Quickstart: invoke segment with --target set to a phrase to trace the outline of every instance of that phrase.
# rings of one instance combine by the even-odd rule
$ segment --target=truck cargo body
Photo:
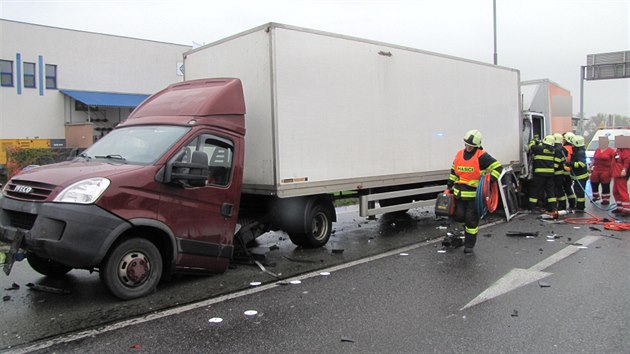
[[[401,185],[446,179],[456,151],[463,147],[462,136],[468,129],[479,129],[484,135],[484,148],[504,164],[519,162],[520,145],[519,71],[399,46],[271,23],[185,53],[185,80],[212,77],[239,77],[243,82],[246,105],[246,147],[244,177],[244,193],[275,195],[282,198],[321,193]]]
[[[535,116],[537,113],[542,115],[545,119],[534,125],[534,132],[539,135],[541,139],[546,135],[556,133],[563,133],[573,130],[572,125],[572,97],[570,91],[562,87],[553,81],[545,79],[524,81],[520,84],[523,97],[523,111],[527,114]]]

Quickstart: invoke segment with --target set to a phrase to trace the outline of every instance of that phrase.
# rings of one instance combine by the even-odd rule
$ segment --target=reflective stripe
[[[583,174],[578,176],[573,176],[572,178],[575,180],[587,179],[589,177],[589,173],[587,172]]]
[[[552,161],[554,160],[554,156],[544,155],[535,155],[534,158],[534,160],[541,160]]]
[[[478,232],[478,227],[472,228],[465,227],[465,232],[472,235],[476,235]]]
[[[529,200],[530,203],[537,203],[538,199],[533,197],[530,197]]]
[[[552,168],[535,168],[534,170],[535,174],[536,172],[545,173],[554,173],[554,169]]]

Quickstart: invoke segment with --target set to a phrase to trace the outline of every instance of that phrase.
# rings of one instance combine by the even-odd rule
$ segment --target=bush
[[[59,153],[47,148],[23,148],[12,146],[7,149],[7,162],[6,166],[8,179],[9,179],[21,172],[26,166],[35,165],[48,164],[55,160]]]

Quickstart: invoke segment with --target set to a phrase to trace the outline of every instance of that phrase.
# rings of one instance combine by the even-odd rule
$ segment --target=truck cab
[[[237,223],[243,175],[245,112],[242,85],[239,79],[207,79],[174,84],[152,96],[135,109],[127,120],[72,161],[38,167],[15,176],[4,186],[0,200],[0,240],[12,244],[12,250],[23,249],[32,268],[45,275],[62,275],[74,268],[97,270],[103,282],[114,295],[122,299],[138,298],[154,291],[161,277],[176,272],[221,272],[227,269],[234,248],[233,241]]]

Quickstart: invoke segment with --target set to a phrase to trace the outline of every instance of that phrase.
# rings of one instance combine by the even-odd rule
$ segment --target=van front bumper
[[[25,235],[20,247],[41,257],[75,268],[89,268],[96,267],[100,264],[111,244],[120,234],[131,227],[128,222],[114,215],[95,205],[66,204],[62,203],[39,203],[15,200],[0,195],[0,240],[11,244],[17,238],[18,228]]]

